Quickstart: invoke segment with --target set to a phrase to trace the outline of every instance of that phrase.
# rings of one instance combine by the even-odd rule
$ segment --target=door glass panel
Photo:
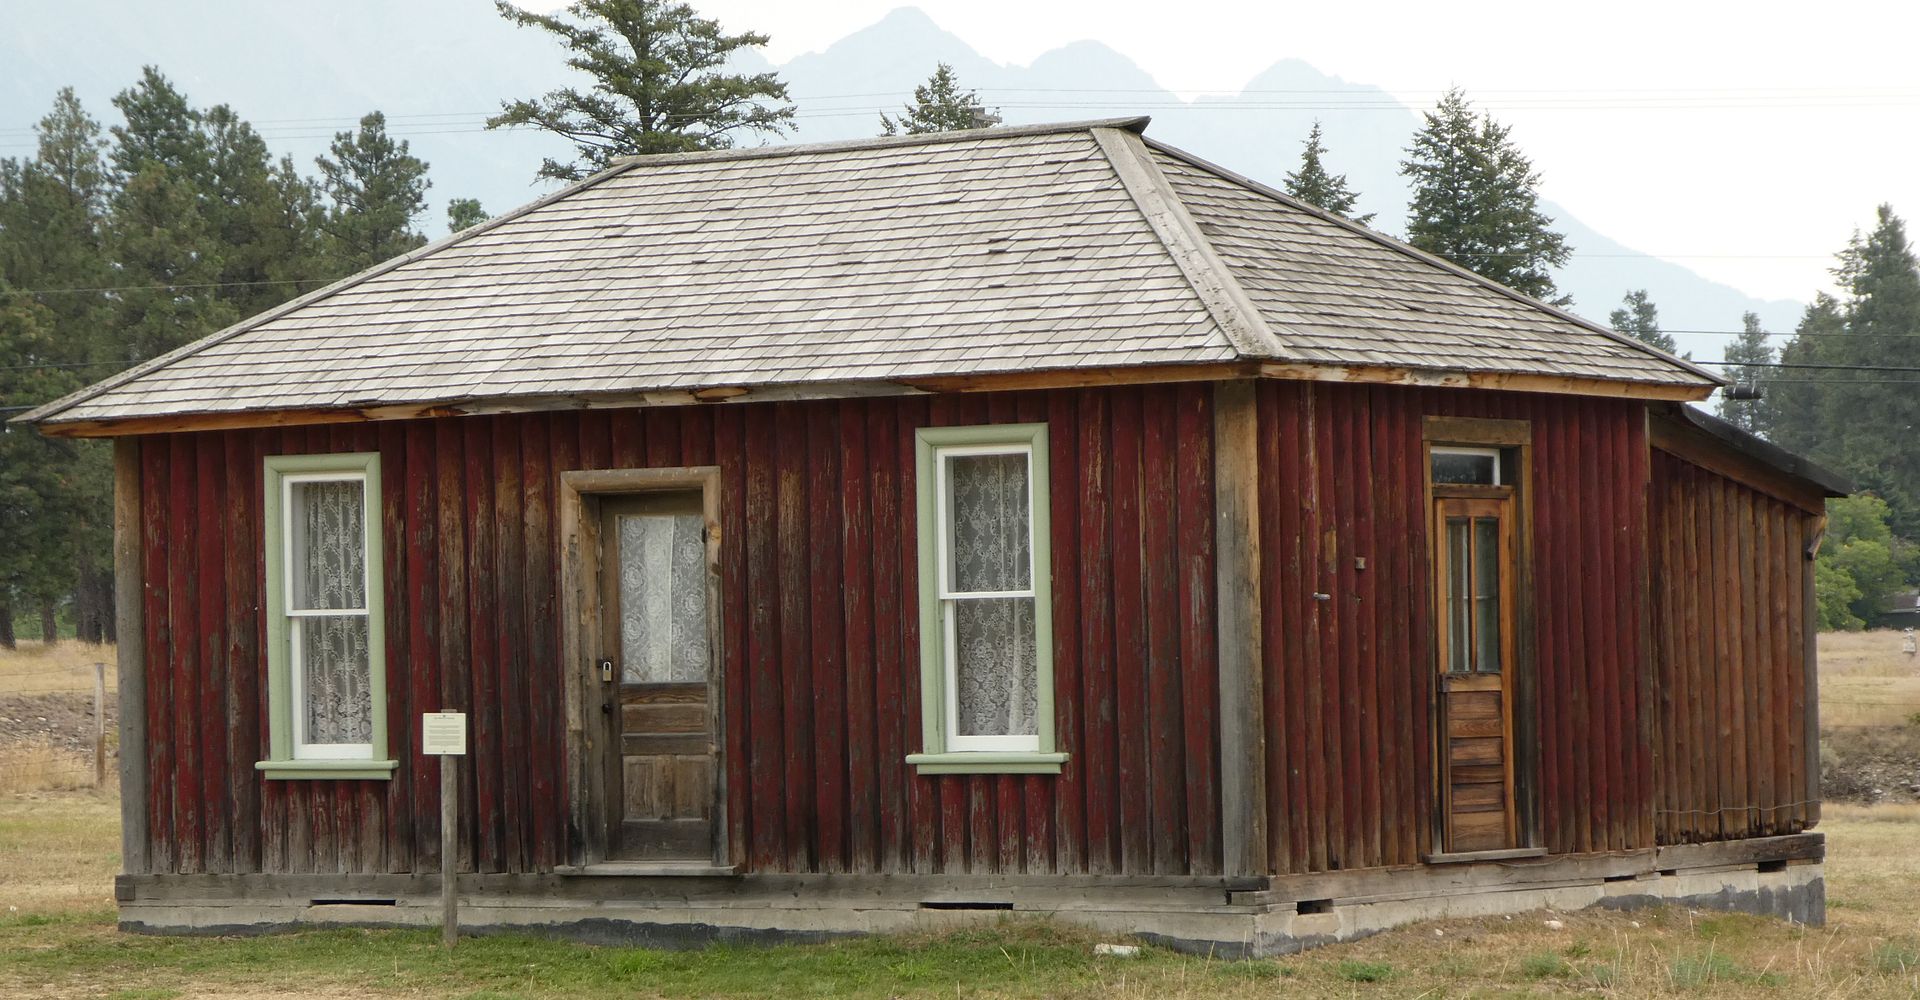
[[[1499,457],[1497,452],[1476,450],[1447,450],[1435,449],[1431,455],[1431,479],[1435,485],[1495,485],[1499,483]]]
[[[1446,604],[1448,616],[1449,655],[1448,668],[1455,673],[1471,670],[1469,655],[1470,627],[1469,609],[1471,592],[1469,583],[1470,549],[1469,521],[1465,518],[1448,518],[1446,522],[1447,548],[1447,585]]]
[[[618,517],[620,638],[624,683],[698,682],[707,679],[709,656],[707,601],[707,565],[702,516],[649,514]]]
[[[1474,655],[1475,668],[1482,672],[1496,673],[1502,670],[1500,554],[1499,519],[1482,517],[1474,520]]]

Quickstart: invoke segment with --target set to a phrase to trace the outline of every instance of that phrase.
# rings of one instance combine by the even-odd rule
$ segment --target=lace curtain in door
[[[695,515],[643,515],[621,517],[618,523],[620,628],[624,682],[633,683],[697,682],[707,679],[709,644],[707,614],[707,564],[702,517]]]
[[[362,744],[372,742],[372,718],[364,524],[364,483],[353,481],[298,482],[292,485],[294,546],[289,606],[296,611],[329,611],[346,613],[295,616],[292,623],[300,651],[304,743],[313,744]]]
[[[1032,592],[1032,562],[1028,458],[1022,454],[955,456],[949,459],[951,538],[950,544],[953,629],[956,644],[957,735],[1032,735],[1036,733],[1037,693],[1034,603],[1033,596],[963,597],[963,593]]]

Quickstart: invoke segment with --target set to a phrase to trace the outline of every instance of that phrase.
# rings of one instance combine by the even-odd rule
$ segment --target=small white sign
[[[463,713],[453,712],[423,713],[422,718],[422,752],[426,755],[466,755],[467,716]]]

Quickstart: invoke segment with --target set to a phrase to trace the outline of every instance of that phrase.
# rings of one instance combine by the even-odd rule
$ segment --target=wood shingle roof
[[[47,426],[276,411],[450,406],[560,406],[705,392],[839,394],[935,378],[1062,370],[1268,362],[1560,376],[1705,390],[1717,382],[1710,374],[1140,137],[1144,118],[854,142],[634,158],[548,198],[313,293],[22,416]]]

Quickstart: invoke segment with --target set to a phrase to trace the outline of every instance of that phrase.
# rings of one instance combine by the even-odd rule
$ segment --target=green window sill
[[[908,754],[905,759],[907,763],[916,767],[918,773],[924,775],[951,774],[1058,774],[1069,756],[1065,753],[1015,752],[975,752],[922,753]]]
[[[393,760],[270,760],[257,762],[255,766],[268,779],[351,780],[357,779],[388,780],[399,763]]]

